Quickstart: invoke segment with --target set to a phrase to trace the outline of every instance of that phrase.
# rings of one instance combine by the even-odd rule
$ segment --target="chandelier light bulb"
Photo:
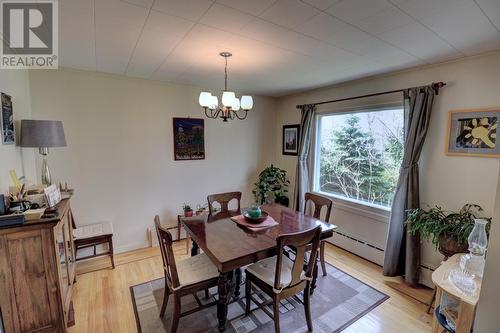
[[[240,100],[238,98],[234,98],[232,106],[232,110],[237,111],[240,109]]]
[[[231,107],[235,98],[235,93],[230,91],[224,91],[222,97],[222,104],[226,107]]]
[[[219,102],[218,103],[218,98],[219,97],[211,95],[213,96],[211,96],[211,101],[209,107],[209,108],[214,109],[218,108]]]
[[[253,105],[253,100],[252,96],[242,96],[241,99],[241,108],[244,110],[248,110],[252,109]]]
[[[204,107],[208,107],[211,105],[212,101],[212,97],[211,93],[207,92],[201,92],[199,96],[199,102],[200,106]]]

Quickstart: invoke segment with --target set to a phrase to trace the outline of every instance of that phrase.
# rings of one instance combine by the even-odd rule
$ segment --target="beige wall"
[[[493,214],[496,188],[498,158],[452,157],[444,155],[444,150],[447,133],[447,115],[449,110],[500,106],[500,53],[496,52],[463,60],[376,77],[284,97],[278,100],[276,136],[276,164],[289,172],[294,180],[296,158],[281,155],[281,125],[299,123],[299,112],[295,105],[313,102],[421,85],[442,80],[448,84],[436,99],[430,126],[420,165],[421,197],[422,205],[439,205],[447,209],[456,210],[466,203],[471,202],[480,204],[488,215]],[[345,229],[364,238],[373,239],[375,243],[385,245],[385,236],[387,224],[374,219],[345,210],[334,216],[333,221]],[[435,253],[432,247],[426,246],[423,255],[423,263],[429,266],[436,266],[441,261],[441,256]],[[358,103],[382,102],[386,100],[400,100],[399,96],[386,96],[382,100],[372,101],[357,100]],[[336,110],[340,105],[331,104],[321,107],[321,110]]]
[[[20,128],[19,124],[21,119],[31,118],[30,96],[29,87],[29,76],[27,71],[23,70],[0,70],[0,92],[6,93],[12,97],[13,107],[13,111],[16,129],[16,142],[19,141]],[[2,145],[0,137],[0,193],[8,193],[8,187],[12,185],[9,174],[10,170],[14,169],[19,176],[24,175],[28,180],[33,181],[35,177],[34,154],[33,149],[23,149],[15,145]]]
[[[174,224],[184,202],[194,205],[205,203],[207,194],[228,191],[239,190],[243,192],[243,201],[247,204],[252,201],[251,186],[261,168],[274,160],[275,99],[255,97],[254,106],[245,121],[236,120],[224,123],[220,120],[206,119],[198,102],[199,88],[187,86],[164,84],[157,82],[82,71],[59,70],[55,71],[33,71],[29,74],[34,119],[57,119],[63,121],[69,147],[50,150],[49,161],[55,181],[66,181],[76,189],[73,206],[78,224],[86,224],[101,221],[112,221],[115,228],[115,243],[118,250],[125,250],[146,245],[146,228],[153,225],[153,216],[158,213],[164,222]],[[173,161],[173,145],[172,120],[173,116],[205,118],[205,137],[206,159],[199,161]]]
[[[497,282],[500,281],[500,195],[500,176],[498,181],[494,215],[492,225],[490,232],[488,251],[480,298],[478,306],[474,332],[479,333],[484,333],[497,332],[500,325],[500,318],[499,314],[500,302],[500,289]],[[500,175],[500,167],[499,169],[499,177]]]

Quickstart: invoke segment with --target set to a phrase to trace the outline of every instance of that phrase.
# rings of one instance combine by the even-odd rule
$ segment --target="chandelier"
[[[221,52],[220,56],[224,57],[225,61],[225,83],[222,98],[222,109],[219,105],[219,100],[217,96],[215,96],[208,92],[201,92],[199,96],[199,104],[204,108],[205,114],[208,118],[216,119],[217,118],[222,118],[223,122],[227,122],[229,118],[231,121],[235,118],[242,120],[247,117],[247,113],[253,106],[253,101],[252,96],[242,96],[241,101],[236,97],[234,92],[227,89],[227,59],[233,55],[229,52]]]

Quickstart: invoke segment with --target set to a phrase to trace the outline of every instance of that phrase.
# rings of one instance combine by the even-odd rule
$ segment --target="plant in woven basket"
[[[426,209],[419,208],[408,210],[406,222],[410,231],[413,235],[420,233],[422,239],[426,240],[431,239],[433,244],[438,248],[441,253],[449,257],[453,254],[467,252],[468,246],[467,239],[474,226],[474,219],[478,218],[482,218],[491,222],[491,218],[487,218],[481,215],[483,210],[481,206],[474,204],[465,204],[459,212],[454,212],[444,211],[441,207],[437,206]],[[489,232],[490,223],[487,224],[487,232]]]

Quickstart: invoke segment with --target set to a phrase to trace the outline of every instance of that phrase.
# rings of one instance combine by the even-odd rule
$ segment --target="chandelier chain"
[[[227,91],[227,57],[224,57],[225,61],[225,86],[224,90]]]

